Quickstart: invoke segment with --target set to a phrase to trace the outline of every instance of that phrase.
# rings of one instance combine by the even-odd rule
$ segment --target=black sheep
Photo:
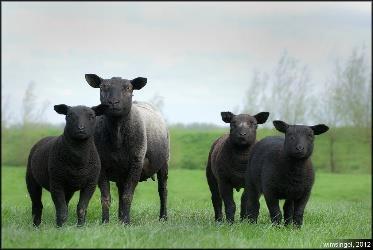
[[[42,192],[42,188],[47,189],[51,194],[56,210],[56,221],[58,228],[66,221],[68,212],[68,204],[75,191],[80,190],[79,202],[77,206],[78,227],[85,223],[86,210],[89,202],[95,190],[98,180],[101,166],[99,157],[93,138],[96,120],[96,115],[101,115],[106,108],[105,104],[90,108],[83,106],[77,106],[71,107],[64,104],[60,105],[55,105],[54,109],[57,113],[66,115],[66,125],[62,135],[46,137],[37,142],[32,148],[29,155],[26,173],[26,181],[27,187],[32,203],[32,208],[33,224],[38,227],[41,222],[41,217],[43,205],[41,200]]]
[[[206,171],[206,175],[209,187],[212,195],[211,199],[213,204],[215,215],[215,221],[222,221],[222,198],[224,202],[226,217],[229,222],[233,222],[236,208],[233,196],[233,187],[237,190],[244,187],[245,182],[245,178],[244,174],[247,166],[248,156],[250,149],[256,142],[256,134],[257,124],[261,124],[265,122],[269,116],[269,112],[262,112],[252,116],[245,114],[235,115],[230,112],[221,112],[223,122],[230,123],[230,134],[221,136],[213,144],[209,153]],[[246,197],[242,195],[241,200],[241,218],[242,216],[242,207],[245,203]]]
[[[111,203],[110,186],[110,181],[115,181],[118,189],[119,199],[119,204],[118,215],[120,221],[127,224],[130,223],[130,209],[134,192],[138,182],[147,180],[157,173],[158,185],[158,190],[160,201],[160,219],[167,220],[167,186],[169,151],[169,139],[167,126],[159,111],[150,104],[142,102],[132,102],[133,90],[138,90],[145,86],[147,82],[146,78],[139,77],[132,80],[123,79],[119,77],[114,77],[110,79],[104,79],[94,74],[86,74],[85,77],[89,85],[95,88],[100,88],[100,99],[102,104],[107,104],[109,107],[103,116],[99,117],[95,137],[95,143],[101,158],[102,167],[98,185],[101,191],[102,213],[102,222],[109,222],[109,208]]]
[[[281,223],[282,217],[279,205],[279,199],[285,199],[284,208],[284,215],[285,225],[293,224],[298,227],[302,226],[304,210],[310,195],[314,180],[314,172],[311,160],[311,155],[313,151],[314,135],[318,135],[326,132],[329,128],[323,124],[313,126],[297,125],[289,125],[282,121],[273,121],[275,128],[279,131],[285,134],[285,138],[276,136],[267,137],[256,143],[250,152],[248,166],[245,181],[245,188],[244,192],[248,198],[248,202],[247,209],[244,216],[248,218],[250,222],[257,222],[257,218],[259,213],[259,198],[263,192],[270,215],[272,223],[276,225]]]

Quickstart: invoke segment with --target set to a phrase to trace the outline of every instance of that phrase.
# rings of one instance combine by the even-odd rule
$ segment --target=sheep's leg
[[[37,227],[38,226],[40,225],[42,212],[43,207],[41,199],[42,195],[42,188],[35,180],[31,175],[30,173],[27,173],[26,177],[26,181],[28,192],[29,192],[32,203],[32,209],[33,225]]]
[[[98,184],[100,191],[101,195],[102,215],[102,223],[108,223],[109,221],[109,210],[111,202],[110,187],[110,183],[106,176],[106,174],[103,169],[101,171],[99,179]]]
[[[93,184],[86,187],[81,190],[80,193],[79,201],[77,207],[77,214],[78,220],[77,225],[80,226],[84,225],[87,211],[88,204],[95,190],[96,186],[97,185]]]
[[[56,219],[57,227],[61,227],[64,222],[66,222],[67,218],[67,207],[65,199],[65,193],[62,187],[51,187],[51,193],[52,199],[54,203],[56,210]]]
[[[130,172],[126,178],[124,180],[122,188],[123,192],[121,196],[119,198],[119,202],[122,203],[119,207],[120,221],[125,224],[129,224],[130,222],[130,210],[133,197],[134,191],[140,179],[143,164],[141,160],[132,165]]]
[[[234,217],[236,209],[236,206],[233,197],[233,188],[231,184],[227,182],[223,181],[222,181],[218,183],[219,189],[219,190],[224,203],[226,218],[229,223],[233,223],[234,221]]]
[[[282,216],[281,211],[279,205],[279,200],[274,198],[274,197],[267,195],[265,195],[265,197],[266,203],[270,213],[271,221],[274,225],[278,225],[280,224],[282,220]]]
[[[118,215],[119,220],[124,217],[123,212],[123,203],[121,197],[123,197],[124,188],[122,187],[124,187],[122,182],[116,182],[118,193],[119,200]]]
[[[222,211],[222,198],[221,200],[218,184],[216,179],[213,175],[210,165],[208,165],[206,169],[206,175],[210,191],[211,191],[211,198],[214,209],[215,217],[215,221],[219,221],[218,222],[222,221],[222,216],[223,218]]]
[[[257,219],[259,214],[260,204],[259,200],[260,196],[260,194],[257,190],[253,185],[248,185],[247,187],[246,185],[244,192],[248,193],[247,194],[247,219],[248,219],[250,223],[257,223]]]
[[[159,219],[162,220],[167,220],[167,189],[168,169],[168,165],[166,162],[166,165],[157,172],[158,187],[158,191],[160,200],[160,212]]]
[[[298,200],[295,200],[294,203],[294,209],[293,222],[295,226],[299,228],[302,226],[303,222],[303,220],[304,210],[309,198],[310,194],[310,192],[305,195],[305,196]]]
[[[67,207],[69,203],[69,202],[71,199],[74,193],[75,192],[69,191],[65,191],[65,199]]]
[[[284,205],[283,204],[284,216],[284,221],[286,226],[292,223],[293,219],[294,209],[294,201],[289,199],[286,199]]]
[[[249,196],[247,191],[246,188],[242,194],[241,199],[241,206],[240,217],[241,221],[247,218],[248,204],[248,198]]]

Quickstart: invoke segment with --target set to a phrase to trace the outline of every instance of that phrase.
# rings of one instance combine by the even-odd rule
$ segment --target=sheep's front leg
[[[68,210],[67,205],[65,199],[65,193],[63,188],[61,187],[52,186],[51,189],[51,193],[52,199],[54,203],[56,210],[56,221],[57,227],[61,227],[64,222],[66,222],[67,218]]]
[[[286,226],[291,224],[293,220],[294,208],[294,201],[289,199],[286,199],[283,207],[284,213],[284,218],[285,224]]]
[[[80,191],[80,195],[79,200],[77,207],[77,216],[78,220],[77,225],[80,226],[84,225],[87,211],[87,208],[90,200],[95,190],[96,186],[95,184],[92,184],[84,188]]]
[[[303,222],[303,218],[305,207],[307,203],[310,196],[310,192],[309,192],[300,199],[294,201],[294,209],[293,222],[296,227],[299,228],[302,226]]]
[[[111,202],[110,187],[110,183],[106,175],[105,171],[101,169],[100,175],[99,179],[98,184],[101,194],[102,215],[102,223],[108,223],[109,221],[109,210]]]
[[[248,198],[249,196],[247,190],[244,190],[241,197],[241,204],[240,219],[241,221],[247,218],[248,210]]]
[[[265,193],[265,200],[270,213],[271,221],[274,225],[278,225],[280,224],[282,220],[282,216],[281,211],[279,205],[279,200],[269,195],[266,195]]]
[[[229,223],[233,223],[234,221],[234,217],[236,209],[236,205],[233,198],[233,188],[231,184],[225,181],[220,181],[219,184],[219,190],[224,203],[226,218]]]
[[[259,215],[260,205],[259,198],[260,200],[260,192],[258,192],[254,185],[250,184],[247,184],[244,191],[245,192],[247,193],[247,203],[246,212],[247,218],[250,223],[257,223],[258,215]]]
[[[120,204],[119,205],[119,219],[122,223],[129,224],[130,222],[130,209],[133,197],[134,191],[140,179],[142,168],[142,161],[137,161],[132,164],[130,171],[128,175],[124,180],[122,185],[118,185],[118,187],[122,188],[122,192],[119,191],[120,196],[119,199]]]

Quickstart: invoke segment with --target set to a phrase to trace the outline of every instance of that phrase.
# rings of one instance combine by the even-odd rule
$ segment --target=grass
[[[25,168],[18,168],[3,166],[1,170],[2,186],[2,229],[1,248],[20,247],[47,248],[51,247],[68,248],[84,247],[89,248],[164,248],[196,248],[249,248],[253,247],[270,248],[284,247],[293,248],[322,248],[322,243],[335,239],[372,238],[371,195],[371,175],[365,175],[317,173],[315,185],[305,213],[303,229],[299,230],[283,227],[275,228],[270,225],[267,208],[262,198],[258,225],[237,222],[231,226],[225,223],[217,224],[213,221],[213,210],[204,171],[198,170],[175,169],[169,170],[169,200],[168,204],[169,220],[165,222],[158,222],[159,204],[156,182],[151,181],[140,183],[136,190],[131,211],[132,224],[128,226],[119,225],[117,218],[117,195],[115,184],[111,184],[113,201],[110,212],[111,222],[105,226],[100,224],[101,212],[98,189],[89,204],[86,227],[80,228],[75,227],[76,217],[77,194],[75,194],[69,206],[69,217],[65,226],[59,229],[55,228],[54,207],[48,192],[43,193],[44,208],[41,227],[37,230],[31,226],[31,206],[24,180]],[[236,204],[239,208],[239,198],[240,193],[235,192]],[[240,212],[236,211],[236,221]]]
[[[206,129],[189,129],[170,127],[170,134],[171,155],[170,164],[170,168],[197,169],[204,169],[206,165],[208,153],[214,140],[223,134],[229,132],[228,128]],[[337,172],[342,173],[351,173],[360,174],[371,173],[371,136],[369,136],[369,129],[345,128],[336,128],[335,131],[336,136],[335,149],[335,160]],[[15,127],[2,130],[2,165],[21,166],[26,164],[30,148],[41,138],[48,135],[60,135],[63,129],[45,125],[26,128]],[[330,163],[329,132],[316,137],[314,151],[312,158],[316,171],[328,172],[330,168]],[[267,136],[281,134],[274,130],[258,128],[257,139],[259,140]]]

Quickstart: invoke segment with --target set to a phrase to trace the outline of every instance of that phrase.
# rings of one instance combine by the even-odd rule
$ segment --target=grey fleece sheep
[[[89,202],[97,184],[101,166],[99,156],[95,146],[93,138],[96,120],[96,115],[101,115],[107,106],[101,105],[90,108],[83,106],[70,107],[64,104],[59,105],[55,105],[54,108],[57,113],[66,115],[66,125],[63,134],[57,137],[53,136],[43,138],[32,147],[29,155],[26,173],[26,181],[27,187],[32,203],[32,213],[34,226],[39,226],[43,207],[41,199],[42,193],[42,187],[50,191],[56,210],[56,221],[58,228],[66,221],[68,212],[68,204],[75,191],[80,190],[80,196],[77,208],[78,226],[83,225],[85,221],[86,211]]]
[[[150,104],[137,102],[132,102],[133,90],[138,90],[146,85],[147,79],[140,77],[130,80],[123,79],[119,77],[114,77],[110,79],[104,79],[94,74],[86,74],[85,77],[90,86],[96,88],[100,88],[100,97],[101,103],[109,106],[104,115],[98,119],[98,123],[95,135],[95,142],[101,159],[102,167],[98,184],[101,192],[102,212],[102,222],[109,222],[109,209],[111,201],[109,181],[115,181],[117,186],[119,197],[119,205],[118,216],[120,221],[124,223],[130,223],[130,209],[135,188],[139,181],[143,181],[151,178],[156,172],[158,181],[158,191],[160,199],[160,219],[167,219],[167,186],[169,151],[169,138],[166,124],[160,113]]]
[[[209,187],[212,195],[211,197],[215,213],[215,221],[222,221],[222,198],[224,202],[226,217],[229,222],[233,222],[236,208],[233,198],[233,189],[239,190],[244,187],[245,181],[245,172],[247,165],[249,151],[256,142],[256,134],[257,124],[261,124],[265,122],[269,116],[269,112],[261,112],[253,116],[246,114],[235,115],[230,112],[221,112],[223,122],[230,123],[230,131],[229,135],[224,135],[217,139],[213,144],[210,151],[206,171],[206,175]],[[242,215],[242,207],[245,203],[247,198],[242,195],[241,202],[241,217]]]
[[[275,128],[279,131],[285,134],[285,138],[275,136],[267,137],[255,144],[250,153],[246,177],[244,193],[248,196],[248,205],[245,216],[252,222],[256,223],[259,212],[259,199],[261,194],[264,194],[265,200],[270,213],[271,220],[274,225],[281,223],[282,217],[279,205],[279,199],[285,199],[284,208],[284,212],[285,226],[293,223],[298,227],[302,226],[304,210],[310,195],[314,180],[314,172],[311,160],[311,156],[313,149],[314,135],[318,135],[324,133],[328,130],[327,126],[323,124],[313,126],[295,125],[289,125],[282,121],[273,121]]]

